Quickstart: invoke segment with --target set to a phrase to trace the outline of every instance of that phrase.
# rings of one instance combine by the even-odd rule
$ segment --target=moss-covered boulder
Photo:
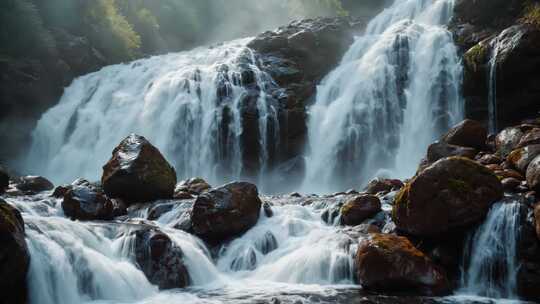
[[[25,239],[24,223],[21,215],[19,211],[4,201],[0,199],[0,290],[3,291],[0,302],[5,303],[22,304],[26,303],[27,293],[27,273],[29,268],[30,258]]]
[[[103,168],[102,183],[104,191],[109,197],[122,199],[127,203],[132,203],[150,201],[160,199],[172,198],[177,180],[175,171],[156,147],[143,137],[138,135],[132,134],[125,139],[113,150],[112,157]]]
[[[381,211],[381,204],[379,198],[374,195],[365,194],[367,195],[359,195],[347,200],[340,210],[341,216],[341,220],[342,224],[352,226],[360,225],[364,221],[369,218],[372,217]]]
[[[359,245],[356,257],[357,276],[360,283],[364,289],[379,292],[394,292],[417,295],[421,294],[430,295],[438,295],[447,293],[449,290],[449,285],[444,271],[435,265],[429,258],[416,248],[412,244],[407,238],[393,235],[381,234],[371,234],[368,239],[362,241]]]
[[[254,226],[258,220],[262,203],[258,195],[258,191],[256,186],[252,184],[243,182],[233,182],[201,194],[197,198],[192,208],[191,217],[193,232],[204,240],[211,242],[220,242],[239,235]]]
[[[407,233],[418,236],[432,236],[446,233],[456,229],[464,228],[483,220],[493,202],[502,198],[503,192],[501,183],[495,174],[485,167],[469,159],[460,157],[450,157],[438,161],[421,172],[410,181],[398,194],[395,199],[392,215],[398,229]]]

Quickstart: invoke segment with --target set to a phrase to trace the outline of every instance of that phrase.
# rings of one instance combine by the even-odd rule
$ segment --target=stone
[[[374,216],[381,211],[381,203],[378,197],[372,195],[366,194],[368,195],[359,195],[347,200],[340,210],[341,216],[341,220],[342,224],[350,226],[354,226],[362,224],[365,220]]]
[[[14,183],[16,188],[21,191],[27,194],[33,194],[46,191],[52,190],[54,187],[53,183],[43,177],[39,176],[25,176],[16,179]]]
[[[410,181],[395,197],[392,216],[399,230],[417,236],[434,236],[465,228],[477,223],[483,219],[493,203],[502,198],[503,194],[502,184],[494,173],[485,167],[469,159],[458,157],[450,157],[438,161],[421,172]]]
[[[479,122],[474,120],[467,119],[452,128],[449,132],[442,137],[442,141],[448,144],[458,146],[467,147],[471,147],[480,150],[484,149],[486,145],[487,131],[485,127]]]
[[[104,191],[110,198],[119,198],[123,200],[128,204],[172,198],[173,196],[176,183],[176,173],[174,169],[167,161],[156,147],[155,147],[143,137],[138,135],[132,134],[125,139],[113,150],[112,157],[103,168],[102,183]]]

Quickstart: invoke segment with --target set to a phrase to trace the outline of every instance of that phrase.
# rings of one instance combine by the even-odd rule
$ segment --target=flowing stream
[[[324,192],[339,191],[360,186],[376,175],[388,175],[405,178],[413,175],[428,145],[450,126],[462,118],[462,102],[460,95],[462,68],[451,34],[445,27],[452,14],[454,0],[399,0],[369,23],[366,33],[357,39],[344,57],[340,66],[330,73],[319,87],[315,104],[310,108],[309,137],[310,145],[307,178],[304,186],[307,191]]]

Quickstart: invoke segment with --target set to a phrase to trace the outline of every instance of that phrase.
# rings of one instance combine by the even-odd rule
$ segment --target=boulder
[[[501,183],[502,185],[504,190],[507,191],[512,192],[521,185],[521,181],[520,180],[513,177],[508,177],[503,179],[502,178]]]
[[[258,191],[256,186],[252,184],[243,182],[233,182],[204,193],[198,196],[193,206],[191,214],[191,220],[194,234],[209,242],[219,242],[239,235],[254,226],[258,220],[262,203],[258,195]]]
[[[507,158],[507,160],[513,167],[522,172],[526,172],[528,166],[532,160],[540,154],[540,147],[539,143],[534,145],[526,146],[512,151]]]
[[[184,262],[184,255],[182,249],[171,240],[167,235],[156,228],[145,228],[134,232],[135,238],[135,259],[140,268],[152,284],[156,285],[161,289],[170,289],[186,287],[190,282],[190,278],[187,267]]]
[[[438,161],[421,172],[416,176],[396,195],[392,215],[399,230],[418,236],[433,236],[446,233],[456,229],[465,228],[482,220],[493,203],[503,197],[503,191],[501,183],[491,170],[469,159],[458,157],[450,157]]]
[[[112,157],[103,168],[103,173],[101,181],[105,192],[109,197],[122,199],[129,204],[139,202],[154,201],[152,200],[172,198],[176,183],[176,173],[174,169],[166,160],[157,148],[155,147],[143,137],[138,135],[132,134],[125,139],[113,150]]]
[[[519,145],[520,141],[524,134],[520,127],[509,127],[500,132],[496,137],[495,144],[499,154],[506,156],[512,151]]]
[[[470,159],[474,159],[478,152],[475,148],[466,147],[454,145],[443,142],[437,142],[432,144],[428,147],[427,158],[428,163],[434,163],[440,159],[452,156],[458,156],[465,157]]]
[[[528,186],[532,189],[536,191],[540,191],[540,155],[536,157],[530,162],[530,163],[526,171],[526,178]]]
[[[21,304],[26,303],[27,295],[27,273],[29,268],[30,258],[25,239],[25,232],[23,219],[19,211],[4,201],[0,199],[0,290],[3,291],[1,303],[8,303]]]
[[[25,176],[16,179],[14,184],[17,189],[27,194],[33,194],[41,192],[46,191],[52,190],[54,187],[53,183],[43,177],[39,176]]]
[[[342,224],[352,226],[360,225],[364,221],[369,218],[374,216],[381,211],[381,203],[378,197],[369,194],[367,195],[359,195],[352,198],[345,202],[340,211]]]
[[[211,187],[204,179],[200,178],[192,178],[181,182],[177,185],[176,185],[174,193],[175,197],[177,196],[181,196],[185,197],[186,195],[181,193],[186,193],[194,195],[198,195],[203,192],[208,190],[212,188]]]
[[[379,292],[400,292],[417,295],[421,294],[426,295],[440,295],[449,292],[449,284],[444,272],[439,268],[425,255],[413,246],[407,238],[393,235],[381,234],[371,234],[368,238],[360,243],[357,251],[356,258],[357,275],[359,282],[364,289]]]
[[[458,146],[466,147],[470,147],[481,150],[485,148],[486,144],[487,135],[487,131],[485,127],[479,122],[474,120],[466,119],[454,127],[446,134],[442,137],[442,141],[448,144]]]
[[[530,130],[524,134],[524,135],[520,140],[518,147],[525,147],[531,145],[536,145],[540,144],[540,128],[535,128],[531,130]]]
[[[491,165],[493,164],[498,165],[502,163],[503,161],[500,157],[493,154],[483,154],[481,155],[479,154],[476,159],[480,164],[487,165]]]
[[[103,192],[89,185],[77,185],[70,188],[64,195],[62,203],[62,208],[66,216],[74,220],[90,221],[93,220],[110,220],[117,216],[126,214],[126,208],[121,200],[108,199]]]
[[[9,186],[9,182],[10,178],[8,172],[4,168],[0,166],[0,193],[1,195],[8,186]]]
[[[395,179],[384,179],[378,178],[371,181],[370,182],[365,188],[365,192],[369,194],[377,194],[381,192],[388,192],[398,190],[403,187],[403,183],[399,180]]]

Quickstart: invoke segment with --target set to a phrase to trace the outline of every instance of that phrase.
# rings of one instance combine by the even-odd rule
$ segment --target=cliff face
[[[521,0],[481,0],[477,1],[459,0],[455,8],[455,15],[451,28],[463,56],[464,71],[463,92],[466,104],[466,113],[467,117],[484,121],[488,119],[488,103],[490,91],[496,99],[497,125],[500,129],[525,119],[535,117],[540,109],[540,43],[540,5],[539,1]]]

